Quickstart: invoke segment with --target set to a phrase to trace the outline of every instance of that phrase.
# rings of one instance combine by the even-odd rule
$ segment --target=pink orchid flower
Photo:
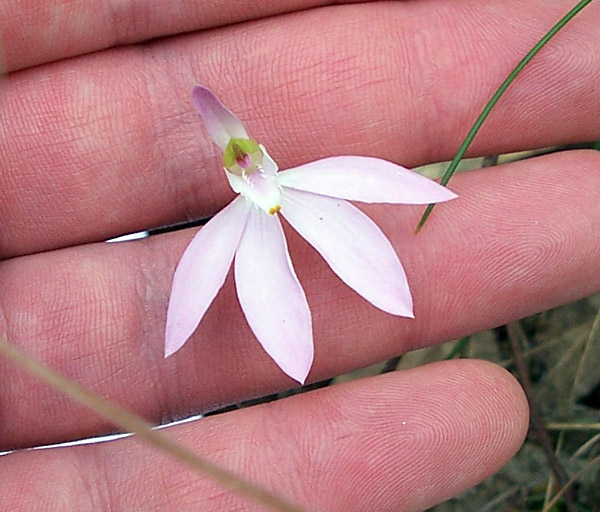
[[[264,349],[285,373],[300,383],[304,383],[313,362],[313,339],[311,314],[305,294],[296,276],[289,254],[279,214],[318,251],[336,274],[349,286],[373,305],[390,314],[413,318],[412,298],[404,270],[390,242],[375,223],[346,199],[368,203],[425,204],[447,201],[456,197],[454,193],[427,178],[390,162],[375,158],[355,156],[341,156],[322,159],[281,172],[264,147],[250,138],[240,120],[206,87],[194,86],[192,98],[214,142],[222,149],[225,174],[232,188],[239,196],[207,223],[195,236],[185,251],[175,272],[167,315],[165,358],[179,350],[194,332],[224,282],[234,258],[234,272],[238,298],[250,328]]]

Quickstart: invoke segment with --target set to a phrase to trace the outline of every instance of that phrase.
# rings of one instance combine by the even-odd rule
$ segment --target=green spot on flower
[[[252,139],[236,138],[231,138],[223,154],[223,163],[226,169],[234,174],[239,175],[243,173],[249,174],[254,171],[262,164],[263,158],[263,154],[258,143]]]

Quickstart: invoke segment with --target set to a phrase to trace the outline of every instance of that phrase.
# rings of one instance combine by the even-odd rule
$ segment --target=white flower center
[[[241,139],[231,138],[224,152],[223,159],[226,175],[233,190],[242,195],[258,207],[270,215],[274,215],[281,210],[281,189],[278,183],[276,166],[262,146],[251,139]]]
[[[255,171],[250,174],[243,173],[240,177],[234,174],[225,169],[225,173],[233,190],[237,193],[241,194],[259,208],[272,216],[281,210],[281,190],[276,175],[267,174],[260,166]]]

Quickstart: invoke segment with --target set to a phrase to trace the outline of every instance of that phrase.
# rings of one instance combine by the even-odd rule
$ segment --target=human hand
[[[233,197],[219,167],[218,151],[209,140],[188,96],[197,81],[217,91],[284,168],[329,155],[365,153],[411,166],[450,158],[489,95],[530,46],[573,4],[569,2],[482,2],[467,6],[457,1],[372,3],[303,11],[319,2],[294,1],[301,12],[232,25],[247,18],[273,15],[267,2],[238,2],[236,7],[170,2],[149,8],[146,3],[107,2],[104,9],[47,0],[28,8],[5,2],[0,8],[4,61],[11,73],[0,86],[1,282],[0,330],[33,355],[86,386],[154,421],[164,421],[254,396],[271,393],[293,385],[261,350],[244,322],[230,278],[194,336],[179,353],[165,361],[162,356],[165,315],[173,270],[194,229],[123,244],[95,243],[120,234],[215,213]],[[422,207],[370,206],[364,208],[391,238],[407,271],[415,302],[415,320],[395,318],[375,309],[343,285],[301,239],[288,231],[290,250],[313,312],[316,358],[309,380],[320,380],[408,350],[468,334],[590,294],[600,288],[599,234],[599,154],[569,151],[458,176],[450,184],[460,199],[438,207],[420,235],[412,235]],[[212,460],[270,488],[312,510],[420,510],[464,490],[500,467],[517,450],[527,427],[527,407],[517,384],[504,372],[482,361],[452,361],[354,382],[172,428],[169,433]],[[252,506],[129,439],[106,444],[16,454],[0,459],[1,504],[5,510],[249,510]],[[494,111],[470,151],[485,154],[600,138],[600,100],[594,80],[600,71],[599,6],[591,5],[532,63]],[[24,447],[106,433],[110,426],[2,360],[2,448]],[[219,25],[223,27],[82,55],[105,47]]]

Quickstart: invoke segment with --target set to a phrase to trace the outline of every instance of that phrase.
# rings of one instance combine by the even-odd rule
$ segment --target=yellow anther
[[[276,205],[276,206],[270,208],[268,212],[270,215],[274,215],[274,214],[279,212],[281,210],[281,206],[280,205]]]

